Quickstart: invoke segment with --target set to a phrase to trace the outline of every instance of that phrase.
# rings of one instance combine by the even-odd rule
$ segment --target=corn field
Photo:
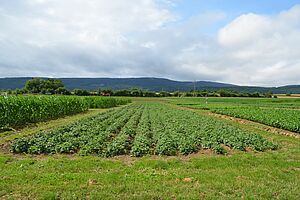
[[[7,97],[0,97],[0,128],[8,128],[21,126],[30,123],[38,122],[56,118],[86,111],[90,108],[105,108],[114,107],[118,105],[125,104],[129,102],[129,100],[116,99],[112,98],[96,97],[88,97],[66,96],[9,96]]]

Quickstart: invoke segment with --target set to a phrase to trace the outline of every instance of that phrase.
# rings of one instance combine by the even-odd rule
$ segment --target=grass
[[[155,156],[140,158],[134,158],[126,156],[122,156],[109,159],[92,156],[83,157],[75,155],[58,155],[46,156],[16,155],[0,152],[0,199],[133,199],[254,199],[300,199],[300,140],[298,139],[268,132],[253,123],[242,124],[226,119],[220,119],[239,127],[258,133],[280,145],[279,150],[260,153],[251,151],[247,152],[231,151],[228,155],[222,156],[211,153],[203,152],[189,156],[169,157],[159,157]],[[64,124],[73,120],[64,120],[54,120],[41,127],[48,128],[54,127],[58,124]],[[32,127],[32,129],[20,131],[21,136],[33,133],[36,128]],[[205,110],[202,114],[209,113]]]
[[[22,137],[34,134],[41,131],[44,131],[59,127],[73,122],[83,118],[92,116],[105,111],[106,109],[91,109],[83,113],[77,114],[61,118],[43,122],[41,122],[29,125],[26,127],[22,129],[18,130],[11,130],[3,132],[0,132],[0,145],[2,145],[12,140]]]
[[[239,199],[243,197],[247,199],[299,199],[299,150],[293,149],[279,153],[238,153],[228,156],[202,155],[188,160],[177,158],[149,158],[126,160],[121,158],[113,160],[103,159],[96,157],[71,157],[67,156],[35,157],[17,157],[5,155],[1,156],[0,161],[1,170],[0,195],[4,198],[9,197],[17,199],[21,198],[56,199],[54,198],[70,199],[75,197],[82,199],[89,197],[96,199],[172,199],[197,199],[201,198],[214,199]]]

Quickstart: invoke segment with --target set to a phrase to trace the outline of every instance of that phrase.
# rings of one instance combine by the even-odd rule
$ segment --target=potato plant
[[[261,123],[278,128],[285,129],[291,131],[300,133],[300,110],[284,109],[269,108],[251,107],[243,107],[235,108],[237,107],[233,108],[217,109],[212,109],[212,111],[217,113],[245,119]]]
[[[233,149],[244,151],[248,148],[258,151],[263,151],[271,149],[277,149],[276,145],[257,134],[246,131],[209,116],[205,116],[188,110],[183,110],[159,103],[136,103],[120,108],[116,108],[89,118],[81,120],[70,125],[65,126],[49,132],[42,132],[36,135],[29,137],[15,140],[11,147],[12,152],[19,153],[42,154],[65,153],[78,153],[81,155],[86,155],[93,154],[108,157],[120,155],[129,155],[139,157],[150,154],[165,155],[186,155],[197,152],[201,149],[210,149],[219,154],[227,153],[224,146]]]

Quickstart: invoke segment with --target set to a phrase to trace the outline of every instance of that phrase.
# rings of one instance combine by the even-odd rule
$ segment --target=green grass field
[[[142,99],[133,99],[133,103],[128,106],[114,109],[124,110],[128,107],[138,105],[135,117],[130,118],[134,131],[142,136],[143,131],[137,131],[140,124],[134,125],[139,112],[150,113],[148,118],[152,124],[157,124],[151,130],[170,130],[165,133],[160,131],[154,131],[161,134],[148,136],[154,145],[149,147],[149,152],[142,157],[131,156],[130,152],[112,157],[104,157],[93,153],[83,157],[78,153],[64,153],[54,152],[49,155],[24,154],[24,153],[13,154],[9,152],[10,146],[16,139],[32,137],[41,132],[47,136],[48,132],[59,130],[63,127],[85,122],[86,119],[104,115],[106,110],[93,110],[86,113],[41,123],[20,130],[1,133],[0,143],[1,147],[0,160],[0,199],[300,199],[300,138],[290,137],[268,131],[268,127],[254,122],[241,123],[226,117],[222,118],[214,116],[209,109],[197,109],[206,99],[181,98],[165,99],[152,98]],[[194,148],[197,149],[184,156],[179,147],[180,142],[188,141],[190,135],[198,136],[202,138],[207,135],[198,134],[197,130],[207,130],[202,127],[204,122],[209,124],[213,123],[212,127],[219,124],[244,135],[249,134],[250,138],[255,135],[259,135],[265,140],[279,147],[275,150],[267,149],[262,152],[246,146],[245,150],[240,150],[228,144],[229,133],[224,131],[225,136],[221,135],[223,139],[212,137],[227,152],[223,155],[219,154],[201,143]],[[208,101],[213,101],[222,106],[229,104],[239,106],[243,104],[254,104],[263,107],[267,104],[273,108],[280,109],[288,104],[292,108],[299,106],[299,100],[278,100],[262,99],[248,100],[215,98]],[[169,142],[161,142],[161,144],[171,144],[175,153],[170,156],[155,153],[160,140]],[[118,127],[107,144],[104,153],[115,139],[125,133]],[[217,135],[223,131],[215,129],[212,135]],[[129,140],[130,148],[134,146],[134,140]],[[232,141],[240,141],[241,137],[237,140],[233,136]],[[163,129],[158,127],[166,122]],[[189,134],[193,129],[195,134]],[[184,130],[188,132],[178,133]],[[184,138],[177,141],[176,138]]]

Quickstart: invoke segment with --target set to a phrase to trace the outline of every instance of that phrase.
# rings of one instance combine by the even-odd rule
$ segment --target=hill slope
[[[260,92],[262,93],[270,91],[274,93],[288,93],[295,94],[300,93],[300,85],[294,85],[279,87],[263,87],[241,86],[216,82],[204,81],[191,82],[187,81],[176,81],[163,78],[60,78],[64,83],[67,89],[71,89],[79,88],[77,89],[95,90],[100,88],[103,89],[108,89],[119,90],[124,89],[139,88],[144,90],[155,91],[190,91],[194,89],[194,84],[197,90],[209,90],[213,91],[222,89],[239,92]],[[22,77],[18,78],[0,78],[0,89],[10,89],[23,88],[26,81],[31,79],[31,77]]]
[[[194,87],[194,82],[185,82],[177,81],[161,78],[60,78],[68,89],[74,89],[76,88],[81,89],[94,90],[100,88],[107,88],[115,90],[122,89],[139,88],[152,91],[160,91],[162,90],[167,91],[171,91],[182,90],[180,91],[192,90]],[[31,79],[31,77],[24,77],[20,78],[0,78],[0,89],[10,89],[23,88],[26,81]],[[195,87],[199,88],[206,87],[214,87],[218,88],[223,87],[233,87],[234,85],[222,83],[213,82],[205,81],[199,81],[195,83]]]

